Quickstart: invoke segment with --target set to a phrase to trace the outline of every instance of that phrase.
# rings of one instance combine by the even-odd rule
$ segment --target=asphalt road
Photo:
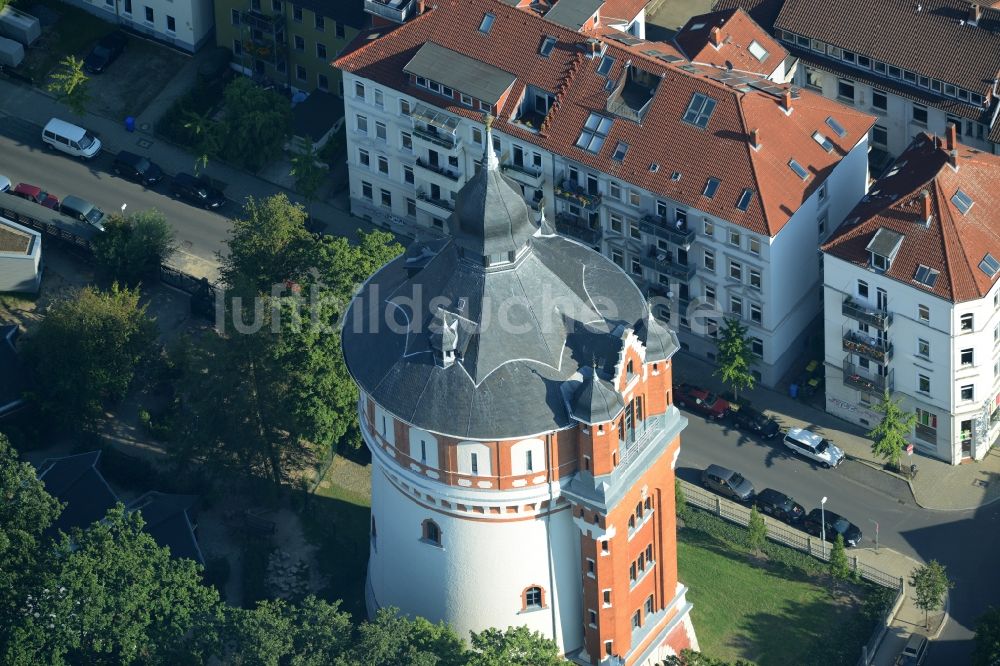
[[[129,212],[155,208],[163,213],[176,233],[179,250],[172,263],[198,268],[202,271],[217,263],[215,253],[224,251],[229,225],[225,212],[236,210],[231,201],[222,210],[222,214],[195,207],[174,199],[169,194],[169,175],[151,189],[115,176],[110,170],[113,157],[105,153],[91,161],[86,162],[46,150],[41,141],[39,126],[7,115],[0,127],[0,173],[10,178],[13,184],[23,182],[36,185],[61,199],[68,194],[74,194],[90,201],[108,213],[117,212],[124,202]],[[190,270],[194,275],[202,272]]]
[[[933,644],[927,664],[968,664],[976,617],[991,604],[1000,606],[1000,505],[965,512],[939,512],[920,509],[898,484],[879,478],[886,476],[849,462],[836,469],[826,470],[803,459],[789,455],[779,439],[764,443],[720,424],[706,422],[701,416],[689,413],[689,426],[682,434],[682,446],[677,465],[677,476],[694,483],[700,483],[700,471],[709,464],[715,463],[737,470],[752,482],[757,490],[772,487],[791,495],[808,510],[819,506],[822,496],[828,496],[827,508],[844,516],[863,529],[865,546],[873,545],[874,521],[879,522],[879,543],[925,562],[935,558],[947,566],[950,577],[955,583],[950,602],[951,619],[939,640]]]

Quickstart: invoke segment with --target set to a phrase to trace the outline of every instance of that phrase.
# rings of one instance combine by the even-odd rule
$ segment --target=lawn
[[[796,665],[837,665],[855,662],[874,625],[859,612],[860,603],[856,596],[841,595],[834,599],[826,585],[805,573],[757,561],[720,540],[701,531],[686,528],[679,531],[678,564],[680,578],[689,589],[688,599],[693,605],[692,617],[702,652],[712,657],[730,661],[743,658],[765,666]]]

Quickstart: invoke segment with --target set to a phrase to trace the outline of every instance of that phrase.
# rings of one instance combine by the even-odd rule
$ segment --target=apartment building
[[[744,9],[737,7],[692,17],[677,33],[672,41],[686,59],[699,64],[707,64],[722,68],[762,75],[776,82],[786,82],[792,73],[787,69],[791,63],[787,50],[759,27]]]
[[[911,441],[919,451],[954,464],[984,456],[1000,434],[1000,266],[1000,158],[957,143],[957,127],[943,139],[923,133],[905,150],[823,248],[826,391],[828,412],[869,428],[882,417],[872,409],[886,389],[918,418]]]
[[[658,299],[657,314],[680,331],[681,346],[702,357],[714,358],[716,333],[724,317],[738,317],[748,325],[762,383],[775,385],[804,348],[807,328],[819,315],[819,244],[864,194],[867,180],[867,133],[875,118],[809,92],[778,84],[763,75],[690,62],[673,44],[649,42],[603,24],[599,7],[581,31],[568,29],[499,0],[477,0],[427,9],[390,33],[373,38],[364,32],[335,64],[343,70],[352,211],[375,222],[407,229],[443,230],[454,209],[454,195],[478,167],[483,147],[482,114],[495,115],[493,142],[506,174],[522,185],[524,197],[559,231],[599,251],[629,273],[650,298]],[[772,41],[758,28],[758,45]]]
[[[369,22],[360,0],[348,2],[321,2],[317,0],[218,0],[215,5],[216,39],[218,45],[229,49],[233,54],[233,67],[244,74],[307,92],[317,90],[342,95],[343,90],[339,71],[329,65]]]
[[[1000,75],[1000,9],[961,0],[795,0],[721,0],[717,8],[742,6],[766,20],[773,16],[773,33],[799,61],[793,74],[796,84],[879,117],[870,135],[873,172],[879,172],[917,136],[925,132],[944,134],[947,124],[955,124],[959,140],[968,146],[996,153],[1000,142],[1000,125],[997,121],[997,82]],[[948,52],[948,57],[934,57],[937,49]]]
[[[188,52],[194,52],[211,40],[215,20],[211,0],[64,0],[69,3],[112,23],[117,23],[133,31]]]

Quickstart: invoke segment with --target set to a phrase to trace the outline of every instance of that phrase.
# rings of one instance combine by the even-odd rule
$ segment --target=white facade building
[[[214,8],[211,0],[65,0],[111,23],[119,23],[130,30],[153,39],[192,53],[213,38],[214,22]]]

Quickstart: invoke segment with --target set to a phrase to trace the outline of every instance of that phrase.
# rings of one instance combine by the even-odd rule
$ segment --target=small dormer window
[[[628,145],[623,142],[618,142],[617,146],[612,156],[615,161],[622,162],[625,156],[628,149]]]
[[[613,57],[605,55],[601,60],[599,64],[597,69],[597,73],[603,76],[607,76],[610,71],[615,63],[615,59]]]
[[[480,25],[479,30],[482,34],[488,34],[493,23],[495,19],[494,15],[490,13],[486,13],[483,18]]]
[[[541,45],[539,52],[542,56],[547,58],[549,57],[557,42],[556,37],[546,36],[544,40]]]
[[[748,47],[748,51],[760,62],[764,62],[768,58],[769,54],[765,48],[755,40],[753,40]]]
[[[871,265],[875,270],[882,271],[886,271],[890,264],[889,259],[882,255],[873,252],[870,253],[871,261]]]

